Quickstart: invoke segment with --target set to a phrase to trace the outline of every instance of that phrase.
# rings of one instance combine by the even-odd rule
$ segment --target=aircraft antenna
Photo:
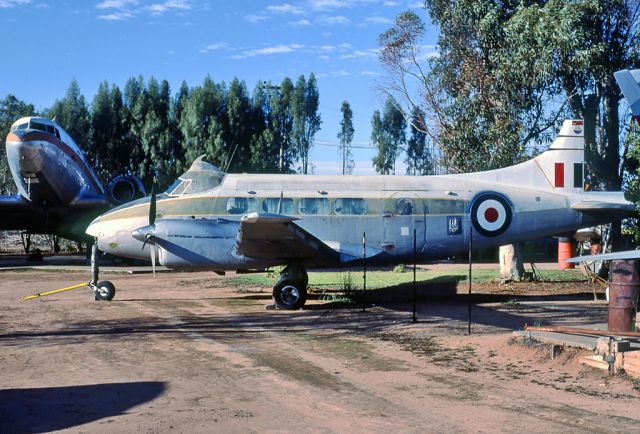
[[[224,172],[227,173],[230,166],[232,162],[238,147],[238,144],[236,144],[233,150],[233,151],[228,159],[226,164],[225,167]]]

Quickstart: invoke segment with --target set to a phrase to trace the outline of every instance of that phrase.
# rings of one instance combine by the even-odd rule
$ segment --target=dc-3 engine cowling
[[[106,192],[109,203],[113,206],[118,206],[136,199],[146,196],[146,192],[141,180],[137,177],[132,175],[117,175],[110,180],[107,185]]]

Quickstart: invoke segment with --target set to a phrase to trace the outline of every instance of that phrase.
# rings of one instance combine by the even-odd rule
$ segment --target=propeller
[[[150,252],[153,274],[155,279],[156,254],[155,235],[156,205],[155,179],[152,184],[151,192],[151,196],[149,208],[149,225],[132,231],[132,236],[136,239],[143,241],[142,250],[143,250],[148,243]]]

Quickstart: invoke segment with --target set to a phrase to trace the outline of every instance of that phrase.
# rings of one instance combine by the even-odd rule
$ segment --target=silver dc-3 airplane
[[[476,173],[436,176],[327,176],[303,175],[226,174],[200,158],[164,193],[141,199],[111,210],[95,219],[86,232],[96,238],[99,249],[107,253],[133,258],[150,258],[171,269],[228,270],[261,270],[271,266],[286,265],[273,290],[274,302],[280,309],[297,309],[305,303],[307,294],[307,268],[349,266],[366,258],[367,264],[392,264],[413,261],[415,231],[418,261],[426,261],[467,252],[471,236],[474,248],[480,249],[561,234],[572,234],[578,229],[619,219],[634,213],[634,207],[621,192],[585,192],[583,185],[584,161],[583,121],[568,119],[547,151],[528,161],[508,168]],[[96,298],[112,299],[116,289],[108,282],[97,289]],[[363,233],[367,241],[363,249]]]
[[[104,188],[75,141],[62,127],[52,120],[39,117],[24,117],[14,122],[6,138],[6,152],[8,164],[19,193],[15,195],[0,195],[0,230],[24,230],[30,233],[48,233],[80,241],[93,241],[84,231],[93,219],[113,206],[144,196],[145,192],[140,179],[130,175],[115,176]]]

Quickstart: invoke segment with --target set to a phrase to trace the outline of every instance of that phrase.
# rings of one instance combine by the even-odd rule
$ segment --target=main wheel
[[[109,281],[100,281],[97,285],[95,292],[95,300],[104,301],[110,301],[114,298],[116,291],[115,286]]]
[[[282,279],[273,287],[273,296],[274,302],[278,308],[286,310],[295,310],[300,308],[305,304],[307,297],[307,291],[306,286],[301,285],[301,284],[288,279]]]

